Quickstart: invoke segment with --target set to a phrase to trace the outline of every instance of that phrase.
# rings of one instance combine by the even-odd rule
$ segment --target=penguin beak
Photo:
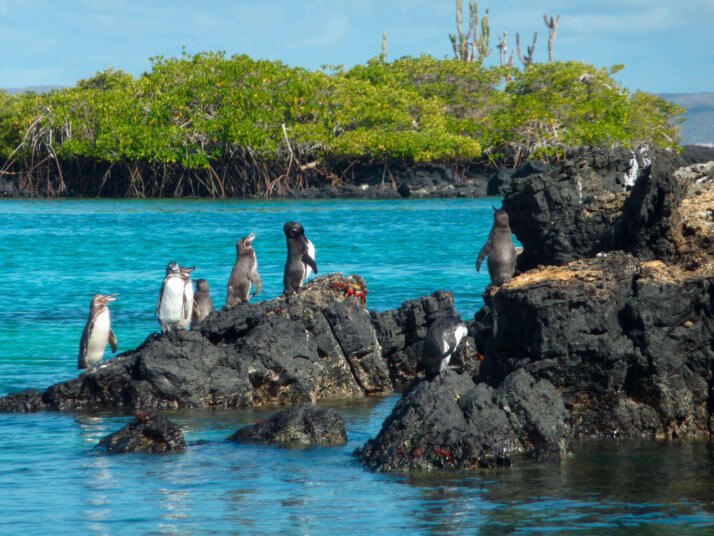
[[[118,295],[117,294],[113,294],[111,295],[105,296],[105,300],[108,302],[112,302],[117,300],[118,299]]]
[[[256,237],[256,235],[255,233],[251,233],[248,237],[245,238],[245,242],[247,245],[251,245],[253,241]]]

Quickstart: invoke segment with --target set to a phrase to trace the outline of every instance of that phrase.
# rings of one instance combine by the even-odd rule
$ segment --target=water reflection
[[[527,462],[519,463],[508,469],[485,470],[472,473],[413,475],[404,481],[423,490],[425,507],[416,515],[439,532],[460,531],[477,524],[490,533],[509,533],[528,530],[561,530],[565,528],[609,531],[646,525],[652,528],[661,526],[667,534],[674,525],[679,531],[688,527],[714,527],[714,489],[709,478],[714,467],[714,446],[705,442],[675,443],[655,442],[597,441],[578,444],[574,454],[560,463],[538,464]]]

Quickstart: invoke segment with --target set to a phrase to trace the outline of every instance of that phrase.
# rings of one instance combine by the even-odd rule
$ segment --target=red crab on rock
[[[336,282],[332,283],[331,287],[336,290],[342,290],[348,296],[354,296],[358,298],[361,302],[364,307],[366,307],[367,295],[368,292],[366,287],[354,282]]]

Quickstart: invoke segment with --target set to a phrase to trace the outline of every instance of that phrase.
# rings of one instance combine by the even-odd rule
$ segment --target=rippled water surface
[[[485,533],[502,534],[558,531],[591,533],[686,534],[714,532],[714,448],[708,443],[605,442],[580,444],[574,454],[560,464],[519,463],[507,470],[425,475],[384,475],[365,471],[354,461],[351,452],[375,434],[399,397],[382,399],[363,399],[335,406],[347,421],[349,443],[345,448],[292,450],[229,443],[223,440],[241,426],[267,414],[249,411],[180,411],[169,415],[184,429],[189,446],[186,454],[159,456],[105,456],[92,449],[99,439],[131,420],[127,415],[42,413],[27,415],[0,415],[0,533],[29,534],[366,533]],[[209,279],[215,304],[224,302],[226,281],[234,260],[236,239],[254,230],[265,299],[280,294],[285,251],[282,223],[299,220],[316,246],[320,272],[361,273],[369,285],[369,308],[383,310],[438,289],[453,289],[458,310],[467,319],[479,308],[487,275],[474,272],[475,256],[489,233],[494,200],[213,202],[209,201],[0,201],[0,348],[0,395],[75,377],[78,344],[93,293],[120,293],[111,310],[121,352],[133,348],[158,327],[153,311],[166,263],[174,259],[197,267],[194,276]]]

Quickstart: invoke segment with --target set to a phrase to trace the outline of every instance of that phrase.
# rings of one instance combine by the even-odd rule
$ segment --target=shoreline
[[[104,189],[109,195],[95,195],[91,190],[91,186],[78,180],[72,181],[67,177],[84,177],[79,168],[73,176],[66,169],[63,182],[83,184],[85,191],[70,191],[61,195],[50,195],[45,191],[26,191],[19,186],[21,180],[19,175],[0,176],[0,199],[184,199],[291,200],[371,199],[378,200],[411,199],[436,199],[504,197],[511,191],[514,179],[537,170],[544,171],[559,164],[527,161],[515,168],[508,166],[495,167],[482,160],[449,164],[442,163],[402,164],[362,164],[353,168],[348,180],[344,172],[340,178],[328,168],[306,177],[302,186],[267,192],[252,192],[246,195],[236,193],[235,187],[244,192],[245,185],[233,184],[234,192],[224,195],[217,195],[216,191],[203,189],[203,194],[194,192],[184,195],[183,189],[180,194],[168,195],[169,188],[165,190],[167,195],[128,195],[130,191],[125,185],[131,181],[120,174]],[[622,160],[612,159],[610,155],[613,151],[601,148],[572,149],[574,155],[589,155],[593,158],[603,160],[597,164],[605,171],[614,174],[625,174],[628,170],[622,168]],[[714,147],[695,145],[685,145],[677,157],[680,166],[714,161]],[[635,155],[628,149],[613,150],[621,155]],[[48,184],[57,178],[50,175]],[[121,190],[127,195],[120,195]]]

